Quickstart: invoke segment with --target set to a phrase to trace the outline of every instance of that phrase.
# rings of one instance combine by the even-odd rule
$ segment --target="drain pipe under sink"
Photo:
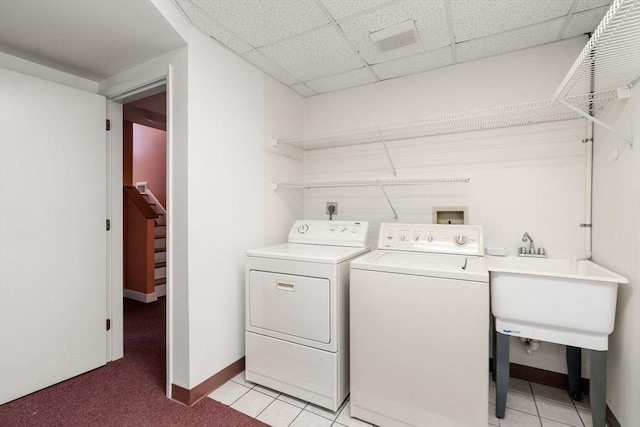
[[[520,337],[520,342],[523,346],[526,352],[529,354],[533,353],[534,351],[538,349],[540,345],[540,341],[538,340],[527,338]]]
[[[585,188],[585,223],[580,225],[584,227],[585,251],[584,256],[578,258],[590,260],[592,257],[592,213],[593,161],[593,135],[594,133],[593,122],[588,122],[587,127],[587,137],[585,141],[586,145]]]

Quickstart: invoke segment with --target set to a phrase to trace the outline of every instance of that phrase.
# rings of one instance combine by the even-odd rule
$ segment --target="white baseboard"
[[[152,292],[153,293],[146,294],[136,291],[128,289],[124,289],[123,296],[130,299],[145,303],[153,302],[157,300],[158,296],[156,291]],[[167,293],[165,288],[163,295]],[[158,287],[155,288],[158,289]]]
[[[163,285],[159,285],[155,286],[155,293],[157,297],[158,298],[166,296],[166,284],[161,284]]]

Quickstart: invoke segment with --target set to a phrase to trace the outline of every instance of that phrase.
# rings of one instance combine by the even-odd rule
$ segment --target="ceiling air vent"
[[[369,35],[380,51],[385,52],[417,43],[420,40],[413,20],[409,20],[381,30],[372,33]]]

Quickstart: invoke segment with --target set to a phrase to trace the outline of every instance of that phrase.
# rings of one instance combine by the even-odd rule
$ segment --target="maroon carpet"
[[[165,298],[160,298],[157,302],[145,304],[125,299],[124,310],[125,334],[125,357],[98,369],[0,406],[0,426],[264,426],[264,424],[213,400],[206,398],[190,408],[169,400],[165,397]]]

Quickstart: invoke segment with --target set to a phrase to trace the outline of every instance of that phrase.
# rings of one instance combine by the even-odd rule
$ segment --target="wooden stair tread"
[[[154,235],[154,239],[166,238],[166,234],[156,234],[158,235]]]
[[[154,251],[155,253],[160,252],[166,252],[166,247],[162,247],[160,248],[154,248]]]
[[[155,268],[159,268],[166,267],[166,261],[159,261],[161,262],[156,262],[154,265]]]
[[[164,278],[159,278],[154,280],[154,285],[156,286],[166,284],[166,277],[162,277]]]

